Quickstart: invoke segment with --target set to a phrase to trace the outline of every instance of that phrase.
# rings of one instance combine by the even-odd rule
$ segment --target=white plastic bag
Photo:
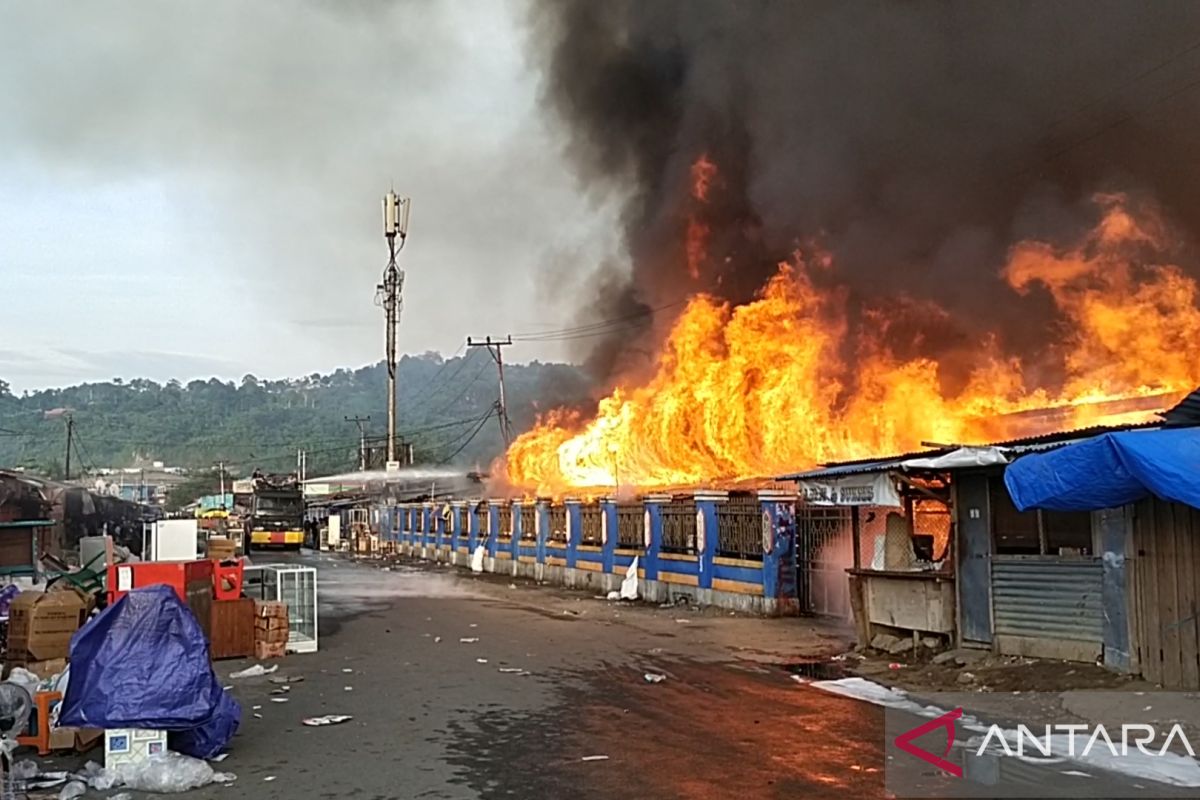
[[[639,557],[635,556],[628,568],[625,577],[622,582],[620,592],[620,599],[625,600],[636,600],[638,595],[638,571]]]
[[[483,563],[486,550],[484,546],[478,545],[472,555],[471,566],[472,572],[479,573],[483,572]]]
[[[216,774],[208,763],[203,760],[168,751],[165,755],[134,764],[121,764],[116,767],[116,771],[123,786],[131,790],[162,793],[178,793],[206,786],[216,780]]]
[[[237,672],[231,673],[230,678],[235,679],[254,677],[259,677],[274,673],[278,668],[277,664],[267,668],[263,667],[261,664],[257,664]]]

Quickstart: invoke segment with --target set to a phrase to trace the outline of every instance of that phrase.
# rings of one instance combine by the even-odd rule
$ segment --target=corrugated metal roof
[[[1165,424],[1172,426],[1181,426],[1200,425],[1200,387],[1186,396],[1175,406],[1162,414]]]
[[[1122,431],[1159,428],[1163,424],[1159,422],[1144,423],[1116,426],[1098,426],[1068,431],[1061,431],[1029,437],[973,446],[992,447],[1018,454],[1048,450],[1107,433]],[[798,481],[887,471],[910,459],[940,456],[953,451],[957,446],[912,452],[891,457],[829,463],[820,468],[779,476],[777,480]]]

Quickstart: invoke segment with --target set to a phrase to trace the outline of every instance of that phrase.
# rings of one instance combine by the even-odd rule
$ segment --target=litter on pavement
[[[581,758],[581,761],[587,762],[596,761],[602,761],[609,760],[609,755],[591,755],[589,756],[585,756]]]
[[[644,680],[648,683],[660,683],[666,680],[667,676],[665,674],[655,673],[648,673],[650,672],[644,674]]]
[[[479,637],[463,637],[459,639],[460,643],[465,643],[469,644],[471,643],[475,643],[479,641]]]
[[[324,716],[307,718],[302,721],[302,725],[313,727],[336,725],[346,722],[354,718],[349,715],[326,715]]]
[[[260,664],[256,664],[248,668],[231,674],[229,678],[236,679],[254,677],[259,677],[271,674],[278,670],[278,665],[273,665],[267,669]]]

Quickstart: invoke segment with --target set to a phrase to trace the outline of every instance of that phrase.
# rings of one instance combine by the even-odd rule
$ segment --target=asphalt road
[[[236,786],[193,791],[192,797],[319,798],[770,798],[873,797],[883,795],[880,709],[797,684],[781,664],[839,651],[845,634],[810,620],[742,618],[711,612],[612,603],[583,594],[465,574],[448,568],[397,566],[388,571],[321,555],[302,555],[319,569],[320,652],[284,658],[277,675],[297,676],[284,703],[271,702],[273,685],[265,678],[226,680],[242,662],[220,662],[219,671],[243,706],[244,722],[220,768],[238,774]],[[322,714],[350,714],[354,720],[336,727],[306,728],[300,720]],[[668,676],[653,685],[643,678],[648,671]]]

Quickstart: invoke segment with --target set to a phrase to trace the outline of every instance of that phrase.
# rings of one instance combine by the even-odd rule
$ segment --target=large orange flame
[[[736,307],[704,294],[693,297],[675,322],[658,359],[657,373],[645,385],[614,388],[589,421],[563,411],[550,414],[512,444],[505,459],[511,484],[555,495],[585,487],[686,485],[774,475],[828,461],[868,457],[920,448],[921,441],[981,442],[1018,434],[1012,414],[1039,408],[1060,408],[1057,430],[1101,422],[1096,402],[1190,390],[1200,383],[1200,361],[1191,350],[1200,339],[1196,283],[1174,265],[1140,266],[1142,254],[1163,251],[1164,226],[1150,214],[1133,214],[1124,196],[1097,196],[1103,214],[1099,225],[1074,246],[1062,248],[1034,240],[1014,245],[1002,274],[1017,298],[1038,284],[1049,292],[1067,325],[1061,341],[1052,343],[1067,378],[1054,390],[1028,386],[1021,362],[1001,357],[993,339],[981,341],[966,386],[950,395],[941,388],[936,361],[898,358],[885,345],[889,314],[881,308],[867,315],[875,333],[850,342],[843,291],[818,291],[809,276],[819,262],[799,256],[781,267],[753,302]],[[851,364],[842,356],[848,349],[857,353]],[[945,313],[931,305],[926,313]]]

